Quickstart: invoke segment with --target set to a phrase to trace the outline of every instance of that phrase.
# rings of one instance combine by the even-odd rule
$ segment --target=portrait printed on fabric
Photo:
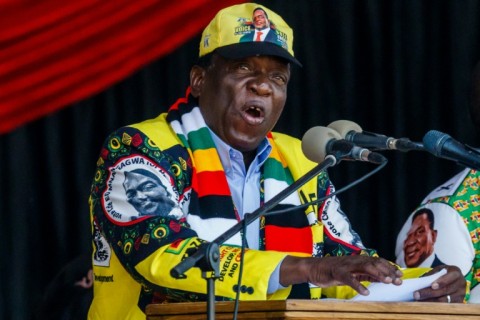
[[[474,255],[473,249],[469,233],[462,219],[455,210],[446,204],[442,203],[428,203],[416,209],[412,214],[411,214],[398,234],[396,245],[396,263],[402,267],[434,267],[440,265],[455,265],[459,267],[464,275],[470,271]]]
[[[109,168],[109,174],[107,182],[107,187],[103,193],[102,198],[103,209],[111,220],[117,223],[127,223],[143,217],[158,216],[171,217],[177,219],[181,219],[184,215],[182,209],[182,202],[179,197],[178,192],[174,190],[172,178],[167,171],[143,156],[135,155],[136,156],[126,157],[121,159],[113,166]]]
[[[287,50],[287,36],[277,28],[275,24],[270,20],[269,20],[267,12],[262,7],[256,7],[252,13],[251,21],[250,18],[239,18],[238,20],[242,25],[236,29],[236,34],[243,34],[240,39],[240,42],[261,41],[274,43],[281,46]]]

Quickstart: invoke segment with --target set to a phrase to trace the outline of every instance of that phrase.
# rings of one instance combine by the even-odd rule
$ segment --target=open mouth
[[[250,125],[258,125],[264,122],[265,117],[265,113],[263,107],[254,105],[249,105],[251,106],[246,106],[242,111],[242,118]]]

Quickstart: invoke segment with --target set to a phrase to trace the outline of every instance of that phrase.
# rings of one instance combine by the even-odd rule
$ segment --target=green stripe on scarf
[[[266,179],[271,178],[276,180],[283,181],[290,185],[293,181],[293,178],[288,168],[284,168],[282,164],[277,159],[273,158],[268,158],[265,163],[264,166],[264,178]]]
[[[212,149],[210,148],[216,149],[215,145],[212,138],[211,139],[210,133],[207,127],[203,127],[195,131],[192,131],[188,133],[188,139],[190,146],[192,150],[203,150]]]

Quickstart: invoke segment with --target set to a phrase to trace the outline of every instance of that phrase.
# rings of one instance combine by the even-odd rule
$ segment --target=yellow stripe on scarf
[[[196,150],[192,153],[195,160],[196,158],[195,166],[198,173],[208,171],[223,171],[223,167],[221,163],[218,155],[216,149],[212,148],[205,150]]]

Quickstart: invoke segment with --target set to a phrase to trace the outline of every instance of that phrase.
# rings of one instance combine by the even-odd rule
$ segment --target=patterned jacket
[[[185,273],[186,279],[174,279],[169,271],[204,242],[213,240],[238,221],[226,178],[215,146],[194,99],[187,93],[187,97],[178,100],[166,113],[147,121],[119,129],[106,139],[99,158],[90,196],[94,275],[94,300],[90,309],[89,319],[145,319],[144,307],[151,302],[206,300],[206,283],[199,268],[193,267]],[[300,204],[313,201],[335,191],[325,172],[310,180],[297,192],[283,200],[275,209],[293,209],[286,214],[261,217],[261,250],[245,250],[240,300],[284,299],[288,297],[306,297],[317,299],[323,297],[349,298],[357,293],[348,287],[335,287],[324,289],[306,285],[280,290],[269,296],[267,289],[270,276],[287,253],[302,256],[376,255],[375,251],[366,249],[341,210],[337,198],[332,197],[316,205],[300,208]],[[272,152],[262,168],[262,185],[261,196],[265,202],[316,165],[304,157],[299,140],[279,133],[270,133],[267,138],[272,146]],[[241,257],[240,236],[235,236],[220,246],[220,277],[215,283],[217,300],[235,298]]]

